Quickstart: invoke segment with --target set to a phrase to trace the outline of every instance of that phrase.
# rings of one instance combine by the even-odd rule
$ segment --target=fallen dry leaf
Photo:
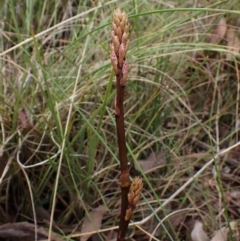
[[[203,229],[203,225],[200,221],[196,220],[198,221],[195,221],[193,231],[192,229],[191,235],[192,241],[208,241],[210,240],[206,233]]]
[[[80,237],[80,241],[84,241],[89,240],[87,239],[93,235],[94,234],[87,234],[90,232],[99,230],[101,227],[103,216],[106,213],[107,209],[104,205],[100,205],[95,209],[91,211],[88,215],[84,217],[83,223],[81,229],[81,233],[86,233],[86,234],[86,235]]]
[[[228,233],[228,228],[224,227],[222,228],[218,231],[216,233],[212,239],[210,240],[213,241],[227,241]]]
[[[234,221],[230,222],[230,225],[233,232],[233,235],[236,241],[237,240],[239,241],[240,239],[240,221],[238,220],[239,221]]]
[[[177,211],[176,211],[169,216],[168,221],[171,223],[171,227],[174,229],[176,229],[185,219],[188,213],[188,210],[179,210]]]
[[[221,18],[216,26],[213,28],[210,39],[210,43],[214,44],[218,44],[224,37],[227,31],[227,24],[225,18]]]
[[[165,157],[165,153],[161,152],[152,152],[148,157],[147,159],[143,160],[139,160],[138,162],[142,169],[145,173],[148,172],[155,171],[157,167],[166,165],[166,161],[164,157]],[[135,168],[140,171],[137,165],[138,164],[135,164]]]
[[[240,49],[240,41],[236,34],[235,30],[233,28],[229,28],[227,31],[226,40],[227,38],[227,47],[229,51],[228,53],[227,51],[226,58],[227,60],[231,60],[234,54],[235,53],[239,53]]]
[[[36,208],[37,220],[40,221],[49,221],[50,219],[50,213],[42,207],[41,206],[37,206]]]
[[[27,222],[21,222],[19,223],[8,223],[0,226],[0,237],[6,239],[13,240],[17,240],[21,241],[22,240],[26,241],[30,240],[29,241],[35,240],[35,225]],[[37,227],[37,240],[47,239],[48,235],[48,232],[46,231],[41,227]],[[51,240],[54,241],[63,241],[63,240],[53,235],[51,235]]]
[[[211,240],[212,241],[226,241],[231,240],[231,239],[229,235],[229,228],[227,227],[222,227],[221,229],[216,232],[214,236]],[[238,241],[240,236],[239,223],[240,225],[239,221],[233,221],[231,222],[230,223],[230,224],[234,240]]]
[[[38,222],[48,223],[47,224],[50,222],[50,213],[42,207],[38,206],[36,208],[36,213]],[[58,227],[57,223],[53,220],[53,226]]]

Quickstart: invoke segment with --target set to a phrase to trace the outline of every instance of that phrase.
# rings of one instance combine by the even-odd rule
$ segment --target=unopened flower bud
[[[118,66],[118,60],[116,55],[114,51],[111,51],[110,57],[113,68],[116,75],[117,75],[119,71]]]
[[[124,32],[122,36],[122,39],[121,40],[123,44],[126,44],[128,39],[128,33]]]
[[[132,218],[133,212],[132,208],[128,208],[126,211],[125,217],[125,221],[128,221]]]
[[[118,17],[114,17],[113,19],[114,23],[118,26],[120,25],[120,19]]]
[[[134,207],[138,204],[137,203],[139,200],[142,190],[143,187],[142,178],[138,177],[135,177],[132,182],[130,188],[128,196],[128,202],[130,206]]]
[[[121,30],[120,26],[117,27],[117,31],[116,35],[117,35],[120,41],[122,38],[123,31]]]
[[[126,12],[123,11],[122,14],[122,19],[128,20],[126,19],[128,19]]]
[[[114,20],[117,19],[119,19],[121,22],[122,16],[122,11],[118,8],[114,11],[113,15],[115,16],[113,16]]]
[[[114,48],[114,52],[118,55],[119,54],[119,50],[120,42],[118,37],[117,36],[113,36],[112,41]]]
[[[117,34],[117,26],[113,21],[112,26],[113,30],[116,36]]]
[[[121,68],[123,64],[124,59],[126,54],[125,48],[122,42],[119,47],[119,51],[118,55],[119,59],[119,67]]]
[[[124,17],[120,23],[120,27],[122,31],[123,32],[124,32],[126,21],[126,19]]]

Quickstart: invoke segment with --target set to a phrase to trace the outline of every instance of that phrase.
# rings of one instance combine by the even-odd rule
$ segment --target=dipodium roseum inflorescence
[[[121,85],[125,86],[129,69],[128,63],[126,59],[126,55],[129,45],[129,38],[128,40],[129,32],[129,23],[128,18],[125,12],[120,10],[121,9],[116,9],[113,14],[113,18],[111,36],[112,41],[111,46],[111,53],[110,57],[114,71],[116,75],[121,74],[122,74]]]
[[[128,201],[129,205],[135,208],[136,204],[137,206],[138,201],[139,201],[143,186],[142,178],[140,177],[135,177],[132,182],[130,188],[128,196]]]
[[[129,221],[132,217],[133,211],[135,208],[140,198],[141,193],[143,188],[143,184],[142,179],[141,177],[135,177],[132,182],[130,188],[128,195],[128,209],[126,210],[125,219],[127,221]]]

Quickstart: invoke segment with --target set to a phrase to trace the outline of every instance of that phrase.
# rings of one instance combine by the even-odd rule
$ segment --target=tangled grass
[[[219,227],[239,217],[239,96],[239,49],[230,40],[238,41],[239,20],[238,1],[193,1],[164,3],[160,1],[125,1],[120,4],[115,1],[38,1],[25,1],[12,0],[1,3],[0,38],[1,47],[0,60],[1,69],[0,94],[1,151],[0,164],[0,224],[26,221],[45,227],[50,234],[52,230],[68,240],[73,240],[83,235],[81,226],[85,217],[91,215],[91,211],[103,204],[107,209],[101,224],[101,239],[106,241],[117,227],[120,204],[119,175],[119,165],[114,115],[115,82],[109,58],[110,26],[113,9],[119,7],[128,13],[131,24],[128,57],[130,68],[125,97],[125,125],[127,140],[128,158],[131,165],[130,175],[140,174],[145,182],[141,200],[135,211],[128,235],[133,240],[188,240],[196,219],[201,220],[210,238]],[[147,157],[151,154],[163,153],[163,157],[153,171],[141,168],[139,160],[152,161]],[[226,33],[217,28],[221,19],[225,20]]]

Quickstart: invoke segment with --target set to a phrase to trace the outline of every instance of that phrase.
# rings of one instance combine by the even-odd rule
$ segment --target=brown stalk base
[[[124,112],[123,108],[124,94],[124,86],[121,86],[120,81],[122,77],[121,73],[116,76],[117,80],[117,94],[115,102],[115,114],[117,130],[117,134],[119,151],[119,156],[121,168],[121,174],[120,178],[121,184],[121,210],[120,219],[119,230],[117,238],[118,241],[124,241],[125,239],[126,234],[129,222],[125,220],[126,211],[128,207],[128,196],[130,185],[129,171],[128,167],[127,156],[126,141],[125,137],[124,120]]]

